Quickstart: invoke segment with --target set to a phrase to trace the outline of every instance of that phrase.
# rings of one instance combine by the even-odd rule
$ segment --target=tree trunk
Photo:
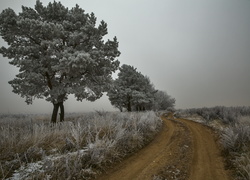
[[[61,102],[59,103],[60,109],[60,122],[63,122],[64,120],[64,107],[63,102]]]
[[[60,103],[53,103],[54,106],[52,115],[51,119],[51,123],[56,123],[57,119],[57,116],[59,108],[60,106],[60,122],[63,122],[64,120],[64,107],[63,102],[58,102]]]
[[[53,107],[54,105],[53,110],[53,111],[51,119],[51,123],[56,123],[57,117],[59,106],[58,102],[57,104],[53,103]]]
[[[127,95],[127,111],[130,112],[132,111],[131,102],[131,96],[129,95]]]
[[[132,111],[131,107],[131,103],[129,99],[127,107],[128,112],[131,112]]]

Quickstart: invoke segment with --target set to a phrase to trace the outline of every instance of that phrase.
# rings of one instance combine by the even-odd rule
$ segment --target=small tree
[[[127,109],[127,111],[138,110],[145,110],[147,106],[148,106],[152,103],[153,99],[153,95],[155,92],[153,85],[150,82],[149,78],[144,76],[139,72],[132,66],[128,65],[122,65],[118,74],[118,78],[113,82],[113,86],[108,93],[109,99],[114,107],[118,108],[122,111],[123,108]]]
[[[84,10],[77,5],[71,9],[66,8],[59,2],[50,3],[44,7],[41,2],[37,0],[34,8],[22,7],[22,12],[17,15],[13,10],[9,8],[4,10],[0,15],[0,34],[4,40],[8,43],[8,47],[2,47],[0,50],[4,57],[11,59],[10,64],[18,67],[20,72],[16,76],[16,78],[9,82],[13,88],[13,92],[18,94],[25,98],[27,104],[31,104],[34,98],[44,98],[54,105],[51,121],[56,122],[59,106],[61,111],[60,121],[64,121],[64,112],[63,103],[67,98],[69,94],[74,94],[77,99],[81,101],[85,99],[93,101],[101,97],[103,92],[107,91],[112,80],[111,74],[117,70],[120,62],[116,59],[120,54],[116,37],[112,40],[108,40],[104,42],[103,38],[107,33],[107,24],[102,20],[97,28],[96,25],[96,18],[93,13],[89,14],[85,13]]]

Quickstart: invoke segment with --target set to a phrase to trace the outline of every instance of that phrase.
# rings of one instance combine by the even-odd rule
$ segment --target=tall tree
[[[85,99],[93,101],[101,97],[103,92],[107,91],[112,80],[111,74],[119,68],[119,62],[116,58],[120,55],[116,36],[111,40],[104,41],[103,38],[107,33],[107,24],[103,21],[96,27],[96,18],[93,13],[89,14],[77,5],[70,10],[58,2],[49,3],[46,7],[38,0],[34,8],[22,7],[22,12],[17,14],[10,8],[4,10],[0,15],[0,34],[4,40],[8,43],[8,47],[2,47],[0,50],[4,57],[11,59],[10,64],[18,67],[20,71],[13,80],[9,82],[13,88],[13,92],[18,94],[22,97],[26,98],[26,103],[31,104],[34,98],[43,98],[52,103],[54,107],[51,121],[56,122],[59,106],[61,111],[60,121],[64,121],[64,110],[63,103],[67,98],[69,94],[74,94],[77,99],[81,101]]]
[[[121,66],[120,71],[118,74],[118,78],[113,82],[113,86],[108,93],[109,99],[114,107],[118,108],[122,111],[123,108],[127,109],[127,111],[138,110],[145,110],[146,107],[152,103],[153,99],[153,95],[155,92],[153,85],[150,82],[149,78],[144,76],[139,72],[132,66],[125,64]]]
[[[158,90],[154,95],[154,101],[152,105],[152,108],[155,110],[165,110],[169,108],[174,108],[175,102],[175,98],[173,98],[165,92],[163,91]]]

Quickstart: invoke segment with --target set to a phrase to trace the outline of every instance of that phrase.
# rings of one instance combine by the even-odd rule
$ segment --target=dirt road
[[[223,160],[220,154],[220,152],[213,133],[210,129],[197,123],[188,120],[180,119],[174,119],[172,115],[167,116],[169,117],[162,117],[163,121],[163,127],[161,131],[151,143],[137,153],[123,161],[105,174],[98,178],[100,180],[148,180],[154,179],[173,179],[184,180],[188,179],[193,180],[226,180],[230,179],[228,174],[224,169]]]

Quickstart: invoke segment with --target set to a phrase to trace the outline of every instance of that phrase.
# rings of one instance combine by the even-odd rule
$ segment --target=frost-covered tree
[[[154,94],[158,91],[156,90],[155,90],[154,86],[150,81],[149,77],[141,75],[141,81],[138,82],[137,85],[138,86],[140,90],[139,91],[135,91],[133,95],[133,102],[132,100],[135,110],[139,111],[150,110],[152,109],[152,104],[154,101]]]
[[[61,111],[60,120],[63,121],[64,117],[64,112],[63,103],[67,98],[69,94],[74,94],[77,100],[81,101],[85,99],[93,101],[101,97],[103,92],[107,91],[112,80],[111,74],[119,68],[119,61],[116,59],[120,54],[116,37],[111,40],[104,41],[103,37],[107,34],[107,25],[103,20],[96,26],[96,18],[93,13],[89,14],[77,5],[70,9],[66,8],[59,2],[53,2],[44,7],[41,1],[37,0],[34,8],[22,7],[22,11],[18,15],[10,8],[3,10],[0,16],[0,34],[4,40],[8,43],[8,46],[0,48],[0,53],[12,60],[9,63],[19,68],[19,72],[14,79],[9,82],[13,88],[13,92],[18,94],[22,97],[26,98],[26,103],[31,104],[34,98],[43,98],[52,103],[54,108],[51,121],[55,123],[59,106]]]
[[[173,108],[175,104],[175,98],[173,98],[165,92],[163,91],[158,90],[154,95],[154,100],[152,109],[153,108],[155,110],[165,110],[169,108]]]
[[[151,105],[155,91],[154,87],[153,86],[150,82],[149,78],[143,75],[139,72],[132,66],[125,64],[121,66],[120,71],[118,74],[118,78],[113,82],[113,86],[107,94],[112,105],[122,111],[123,108],[127,109],[127,111],[138,110],[144,110]]]

